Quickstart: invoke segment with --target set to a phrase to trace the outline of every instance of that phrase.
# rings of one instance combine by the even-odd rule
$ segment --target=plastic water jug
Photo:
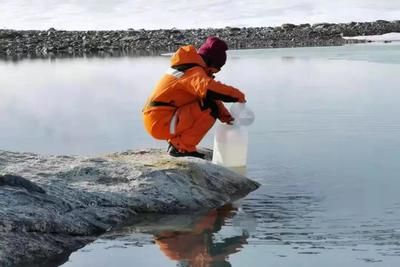
[[[245,126],[251,125],[254,121],[255,117],[253,112],[243,103],[235,103],[231,105],[230,111],[231,115],[235,118],[234,125]]]
[[[236,103],[231,106],[230,111],[235,120],[233,125],[229,125],[220,123],[216,124],[216,130],[214,139],[213,156],[212,162],[226,167],[241,167],[246,166],[247,162],[248,131],[245,126],[250,125],[254,120],[254,113],[244,104]]]

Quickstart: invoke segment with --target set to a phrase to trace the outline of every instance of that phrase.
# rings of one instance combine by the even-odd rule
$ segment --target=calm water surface
[[[69,267],[88,266],[348,266],[398,266],[400,262],[400,86],[400,44],[315,48],[230,51],[228,63],[217,78],[243,89],[247,93],[248,104],[256,114],[256,122],[249,127],[249,152],[247,176],[261,183],[261,187],[239,203],[210,213],[181,216],[146,216],[108,233],[93,243],[72,254],[63,266]],[[15,151],[28,151],[47,154],[93,154],[149,147],[166,147],[165,143],[152,140],[143,131],[140,112],[148,93],[168,65],[168,57],[144,57],[142,58],[39,60],[25,61],[18,63],[0,62],[0,148]],[[212,146],[212,131],[201,145]]]

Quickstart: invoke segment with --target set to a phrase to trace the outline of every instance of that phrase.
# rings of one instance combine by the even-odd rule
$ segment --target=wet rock
[[[0,175],[0,186],[4,186],[19,187],[23,188],[30,192],[35,192],[44,194],[45,192],[41,187],[37,185],[22,177],[13,175]]]
[[[31,264],[63,254],[71,252],[94,240],[97,236],[141,213],[183,214],[218,207],[241,198],[258,188],[259,184],[225,168],[211,164],[209,161],[192,158],[172,158],[159,150],[129,151],[96,157],[66,156],[45,156],[29,153],[0,151],[0,266],[12,266],[23,263]]]
[[[41,57],[45,58],[49,57],[48,51],[52,51],[52,56],[62,57],[69,56],[95,56],[98,52],[107,53],[111,56],[136,55],[153,55],[163,53],[172,52],[177,49],[180,45],[191,44],[198,46],[210,35],[218,36],[227,41],[228,45],[232,49],[257,48],[288,47],[343,45],[347,42],[341,36],[377,35],[392,32],[400,32],[400,24],[399,20],[391,21],[380,20],[373,22],[357,22],[333,24],[334,23],[302,24],[298,25],[287,23],[277,27],[245,27],[241,28],[235,27],[179,30],[181,29],[141,30],[129,29],[125,31],[61,31],[51,28],[46,31],[28,31],[0,30],[0,58],[15,60],[27,58]]]

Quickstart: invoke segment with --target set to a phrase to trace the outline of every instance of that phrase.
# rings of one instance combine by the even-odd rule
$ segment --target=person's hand
[[[245,96],[241,91],[237,90],[236,95],[235,97],[239,100],[237,102],[241,103],[245,103],[246,101]]]
[[[223,123],[227,123],[229,125],[233,125],[234,118],[229,114],[227,114],[222,116],[218,119]]]

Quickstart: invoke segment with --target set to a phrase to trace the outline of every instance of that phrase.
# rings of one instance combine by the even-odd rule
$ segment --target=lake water
[[[340,266],[398,266],[400,262],[400,75],[400,45],[394,43],[337,47],[229,51],[228,63],[216,78],[236,86],[246,92],[248,104],[256,116],[255,123],[249,127],[249,148],[246,175],[262,184],[260,188],[233,206],[207,213],[182,216],[147,216],[107,234],[71,255],[63,267],[92,266]],[[152,140],[143,130],[140,113],[141,108],[153,86],[168,66],[169,58],[161,56],[130,58],[32,60],[19,62],[0,62],[0,148],[15,151],[27,151],[48,154],[93,154],[153,147],[166,148],[166,143]],[[213,136],[212,130],[201,145],[211,147]]]

